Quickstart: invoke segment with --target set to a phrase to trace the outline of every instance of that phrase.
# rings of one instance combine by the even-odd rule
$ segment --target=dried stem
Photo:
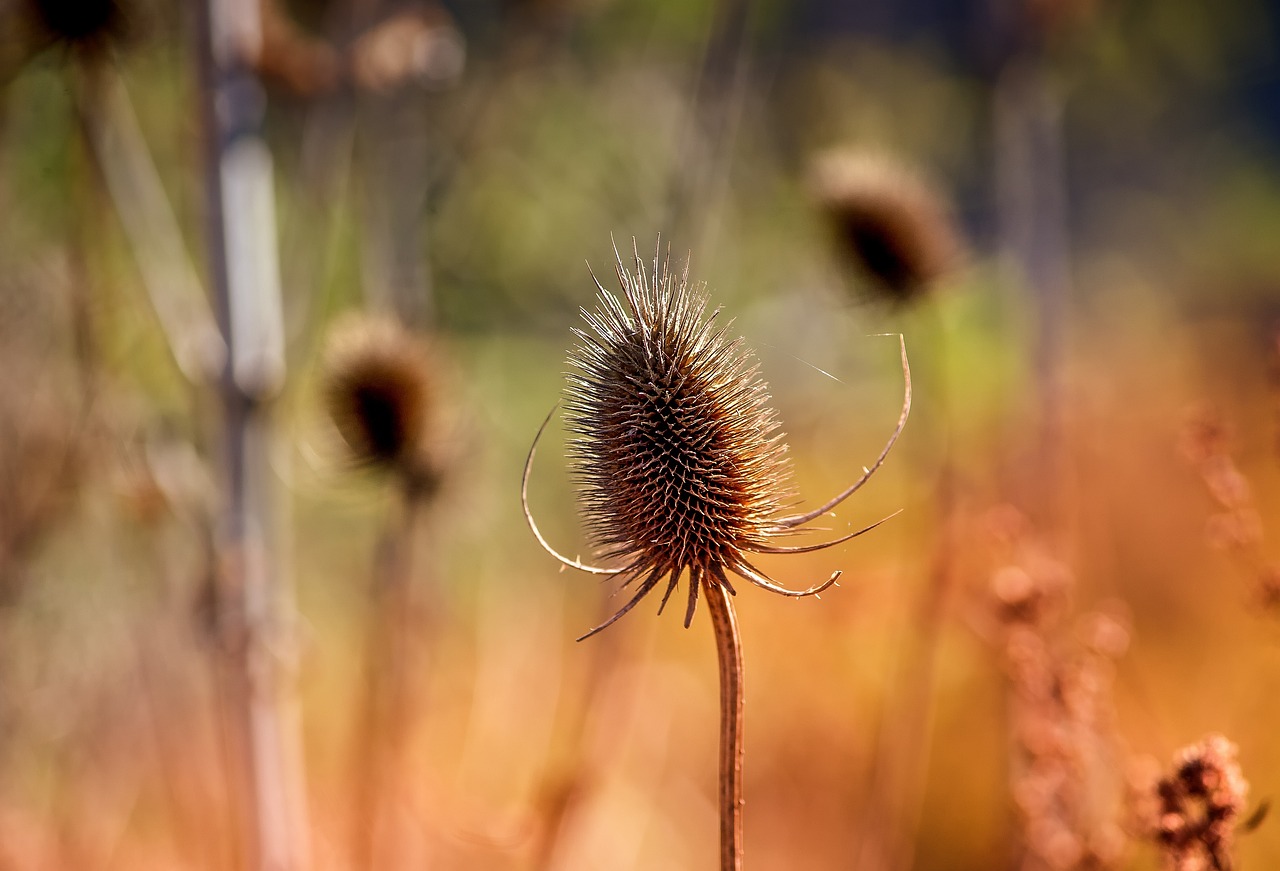
[[[560,770],[547,776],[544,782],[542,819],[539,834],[532,850],[531,871],[550,871],[558,867],[572,837],[577,819],[591,792],[599,765],[599,741],[592,738],[591,717],[604,696],[609,679],[624,654],[625,629],[619,626],[617,631],[602,633],[591,646],[591,656],[583,688],[577,699],[572,721],[565,733],[573,754]],[[612,598],[602,586],[600,593],[597,624],[608,619],[613,609]]]
[[[414,534],[422,505],[422,497],[412,487],[404,487],[400,515],[384,534],[376,564],[367,640],[366,693],[363,704],[360,744],[356,752],[357,766],[353,868],[379,868],[390,853],[382,823],[387,805],[398,801],[402,782],[398,774],[404,761],[404,747],[412,726],[410,674],[417,662],[411,650],[415,634],[421,629],[413,600],[412,575]]]
[[[949,380],[949,334],[940,308],[933,299],[928,299],[929,341],[933,349],[931,379],[938,409],[936,422],[940,459],[934,494],[938,526],[924,591],[915,607],[913,619],[903,637],[900,657],[879,727],[880,735],[871,774],[857,868],[903,871],[913,866],[931,747],[936,672],[941,633],[951,606],[958,538],[957,477],[952,433],[954,416]]]
[[[78,120],[135,260],[143,284],[180,372],[195,384],[214,382],[227,350],[182,237],[182,233],[143,135],[122,77],[114,67],[104,67],[75,91]]]
[[[744,690],[741,640],[729,589],[723,584],[703,579],[707,605],[715,634],[719,671],[720,697],[719,801],[721,825],[720,871],[741,871],[743,850],[742,793]]]
[[[663,226],[671,228],[673,240],[687,239],[691,247],[707,251],[725,196],[729,159],[741,114],[747,78],[751,0],[718,0],[714,5],[708,38],[703,54],[668,191]]]
[[[1007,63],[995,85],[994,108],[997,202],[1002,243],[1033,297],[1037,322],[1033,353],[1039,401],[1037,443],[1033,449],[1030,480],[1025,483],[1027,504],[1034,505],[1044,527],[1051,528],[1063,517],[1063,352],[1071,284],[1062,114],[1064,101],[1054,86],[1046,59],[1037,50],[1030,49]]]

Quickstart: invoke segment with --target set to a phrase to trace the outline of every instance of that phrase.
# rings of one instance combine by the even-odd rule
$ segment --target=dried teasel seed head
[[[434,401],[430,359],[425,346],[414,336],[394,321],[354,317],[338,324],[330,335],[323,359],[322,396],[329,415],[356,462],[389,469],[412,477],[420,475],[427,469],[426,447]]]
[[[580,342],[571,354],[565,406],[572,439],[569,454],[589,532],[604,558],[622,564],[617,568],[591,566],[558,553],[544,538],[528,509],[528,482],[537,443],[551,416],[542,425],[526,460],[521,496],[527,523],[544,550],[568,567],[620,579],[623,588],[637,583],[632,597],[613,617],[581,638],[598,633],[625,614],[659,583],[666,580],[660,613],[683,575],[689,577],[685,625],[692,623],[700,587],[733,591],[728,572],[782,596],[799,597],[819,594],[837,581],[841,572],[806,590],[786,590],[750,563],[748,553],[801,553],[829,547],[867,532],[877,523],[822,543],[784,547],[771,543],[834,509],[859,489],[883,463],[906,423],[912,399],[905,345],[900,342],[905,385],[903,407],[896,427],[880,455],[851,486],[818,508],[801,514],[778,516],[791,495],[786,451],[766,386],[742,340],[729,337],[730,324],[718,324],[719,310],[707,315],[704,295],[688,283],[688,269],[674,275],[667,261],[655,255],[651,276],[636,252],[634,273],[618,257],[617,276],[622,288],[621,299],[596,283],[600,293],[595,311],[582,310],[588,329],[574,330]]]
[[[813,162],[811,189],[826,218],[842,258],[866,279],[876,293],[897,304],[909,303],[920,297],[960,261],[962,246],[944,200],[929,184],[903,166],[887,158],[867,153],[840,150],[824,153]]]
[[[638,260],[634,274],[617,265],[625,302],[603,292],[596,312],[584,314],[592,332],[576,330],[580,343],[571,355],[565,414],[573,437],[569,453],[593,541],[608,557],[671,568],[733,562],[739,553],[767,543],[775,514],[791,496],[786,448],[767,388],[741,339],[730,338],[718,312],[706,316],[706,300],[697,288],[688,287],[688,272],[673,274],[666,264],[656,262],[651,280]]]

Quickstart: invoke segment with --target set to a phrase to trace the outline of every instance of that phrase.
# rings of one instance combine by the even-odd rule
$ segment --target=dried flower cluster
[[[895,303],[908,303],[919,297],[959,261],[961,246],[946,205],[941,196],[915,174],[887,158],[858,152],[837,151],[821,155],[815,162],[811,180],[815,197],[826,215],[844,259],[870,281],[871,287]]]
[[[1232,854],[1235,827],[1246,802],[1248,786],[1237,763],[1237,747],[1222,735],[1213,734],[1175,754],[1171,771],[1161,777],[1150,771],[1135,776],[1133,806],[1139,829],[1143,836],[1159,846],[1167,871],[1228,871],[1233,867]]]
[[[1018,518],[1006,528],[1004,563],[992,576],[993,605],[1001,628],[999,637],[1008,683],[1009,716],[1013,742],[1012,791],[1020,820],[1024,846],[1023,869],[1105,869],[1117,866],[1124,846],[1124,836],[1114,817],[1122,786],[1115,777],[1117,749],[1113,731],[1111,694],[1115,659],[1128,647],[1128,631],[1122,620],[1108,613],[1091,613],[1068,626],[1069,594],[1074,583],[1069,569],[1049,556],[1028,534],[1025,522]]]
[[[855,492],[881,464],[905,422],[910,402],[910,379],[897,429],[875,463],[852,486],[820,508],[801,515],[779,516],[790,495],[786,449],[766,386],[741,339],[729,338],[730,324],[717,324],[718,310],[707,316],[705,298],[688,284],[688,270],[673,274],[665,260],[655,255],[652,280],[636,252],[634,274],[617,258],[617,276],[623,290],[622,300],[600,287],[597,310],[583,313],[590,330],[575,330],[580,343],[571,356],[566,411],[573,438],[570,455],[591,537],[605,559],[621,564],[619,568],[595,568],[561,556],[548,546],[525,511],[532,529],[548,552],[573,568],[620,577],[623,587],[639,584],[633,598],[591,635],[618,619],[665,579],[661,611],[684,573],[689,577],[685,625],[692,621],[701,585],[731,587],[729,572],[766,589],[788,596],[812,596],[834,583],[840,574],[799,593],[781,587],[748,560],[749,553],[796,553],[817,550],[853,538],[872,526],[823,543],[788,547],[772,543],[835,507]]]
[[[340,323],[330,336],[324,358],[322,392],[327,411],[355,461],[398,473],[411,485],[428,486],[436,476],[430,442],[436,401],[432,380],[432,368],[426,348],[418,339],[393,321],[357,318]]]
[[[1264,547],[1264,529],[1261,514],[1256,505],[1250,483],[1232,457],[1230,432],[1219,415],[1208,409],[1198,409],[1189,418],[1182,440],[1182,452],[1197,468],[1210,496],[1220,509],[1208,519],[1206,530],[1211,544],[1233,556],[1254,583],[1256,594],[1263,605],[1270,608],[1280,608],[1280,565],[1268,559]]]

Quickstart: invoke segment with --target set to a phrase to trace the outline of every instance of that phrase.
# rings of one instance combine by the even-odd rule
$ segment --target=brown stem
[[[711,616],[715,636],[719,669],[720,703],[719,801],[721,824],[721,871],[741,871],[743,849],[742,792],[744,688],[741,640],[729,590],[724,585],[703,576],[708,610]]]
[[[357,768],[353,861],[358,868],[378,868],[383,854],[391,852],[381,825],[388,805],[399,801],[400,776],[406,741],[411,725],[409,673],[416,660],[410,648],[420,627],[412,582],[413,543],[422,497],[407,487],[403,491],[398,518],[392,520],[380,543],[370,604],[366,662],[366,694],[363,702],[361,730],[356,754]]]

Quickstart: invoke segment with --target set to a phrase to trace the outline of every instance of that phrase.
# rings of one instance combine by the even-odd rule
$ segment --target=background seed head
[[[959,262],[962,248],[944,199],[917,175],[886,157],[853,151],[832,151],[819,156],[813,165],[812,182],[813,194],[825,214],[843,259],[870,281],[871,288],[895,303],[907,303],[917,299]]]
[[[688,286],[688,270],[675,274],[655,257],[651,279],[637,254],[633,273],[617,262],[622,299],[602,289],[594,312],[582,311],[589,329],[575,330],[580,342],[571,355],[566,411],[572,437],[569,454],[591,536],[604,555],[646,569],[678,570],[733,562],[732,557],[767,540],[771,519],[791,494],[785,446],[766,386],[742,340],[728,338],[729,323],[718,324],[718,310],[707,316],[705,296]]]
[[[355,460],[362,463],[409,472],[418,469],[424,461],[426,441],[434,403],[431,367],[426,349],[419,340],[395,322],[361,317],[339,322],[330,335],[323,362],[322,397],[328,413]]]
[[[26,0],[26,9],[30,25],[38,42],[54,43],[90,53],[100,52],[124,37],[129,29],[129,16],[124,0]]]

